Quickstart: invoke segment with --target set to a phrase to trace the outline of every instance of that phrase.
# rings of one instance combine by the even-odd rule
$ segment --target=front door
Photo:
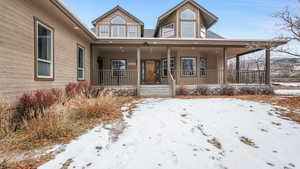
[[[156,73],[156,62],[153,60],[154,61],[150,60],[149,61],[145,61],[145,82],[148,83],[156,83],[156,78],[157,80]]]

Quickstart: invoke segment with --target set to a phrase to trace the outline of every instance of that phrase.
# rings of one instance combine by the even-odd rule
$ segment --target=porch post
[[[171,58],[171,50],[168,46],[167,51],[167,62],[168,76],[168,80],[170,83],[170,74],[169,74],[171,71],[171,60],[170,62]]]
[[[266,54],[265,59],[265,84],[269,85],[271,84],[270,73],[271,75],[270,66],[270,62],[271,52],[269,47],[267,47],[265,51],[265,56]]]
[[[223,84],[225,84],[226,86],[227,82],[227,62],[228,48],[224,48],[224,52],[222,53],[224,53],[223,57],[224,55],[223,62],[224,60],[223,67]]]
[[[240,83],[240,56],[236,56],[236,83]]]
[[[137,48],[137,95],[140,96],[140,89],[141,75],[140,77],[141,71],[140,71],[141,69],[141,55],[140,57],[141,53],[140,48]]]

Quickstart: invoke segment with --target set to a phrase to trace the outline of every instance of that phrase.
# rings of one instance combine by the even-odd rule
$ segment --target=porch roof
[[[196,47],[219,48],[229,48],[230,52],[230,58],[242,55],[247,54],[268,48],[276,47],[285,44],[289,41],[285,40],[253,40],[231,39],[193,39],[171,38],[101,38],[93,42],[93,46],[110,47],[172,47]]]

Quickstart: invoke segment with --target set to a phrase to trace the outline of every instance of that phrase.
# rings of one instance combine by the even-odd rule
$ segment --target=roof
[[[96,22],[102,19],[116,11],[119,10],[126,14],[139,23],[143,25],[145,24],[139,19],[130,13],[126,10],[121,7],[122,6],[117,5],[117,6],[110,10],[94,20],[93,22],[92,20],[92,23],[95,27]]]
[[[146,38],[150,38],[154,37],[154,34],[155,30],[153,29],[144,29],[144,37]]]
[[[86,34],[91,38],[94,40],[96,39],[96,35],[89,29],[88,28],[86,25],[84,25],[82,21],[72,13],[70,11],[64,4],[62,0],[50,0],[51,4],[52,3],[64,14],[73,22]]]
[[[211,39],[223,39],[225,38],[221,36],[212,31],[208,30],[206,34],[206,38]]]

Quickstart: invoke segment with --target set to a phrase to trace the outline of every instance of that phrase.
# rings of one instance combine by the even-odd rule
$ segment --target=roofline
[[[91,38],[94,40],[96,40],[97,39],[95,34],[84,24],[83,23],[82,21],[71,12],[70,9],[67,8],[61,0],[50,0],[50,2],[54,5],[63,13],[72,21],[85,33]]]
[[[138,18],[130,13],[119,5],[117,5],[117,6],[108,11],[94,20],[93,19],[92,23],[95,27],[96,22],[106,16],[110,14],[116,10],[118,9],[125,13],[141,24],[144,25],[144,22],[142,21]]]
[[[198,39],[200,38],[194,39],[172,38],[98,38],[97,40],[92,43],[95,44],[100,44],[104,46],[114,45],[135,46],[164,46],[173,47],[171,46],[178,47],[192,46],[203,47],[224,47],[251,48],[256,49],[260,48],[275,47],[286,44],[289,40],[256,40],[244,39],[246,40],[240,39]]]

